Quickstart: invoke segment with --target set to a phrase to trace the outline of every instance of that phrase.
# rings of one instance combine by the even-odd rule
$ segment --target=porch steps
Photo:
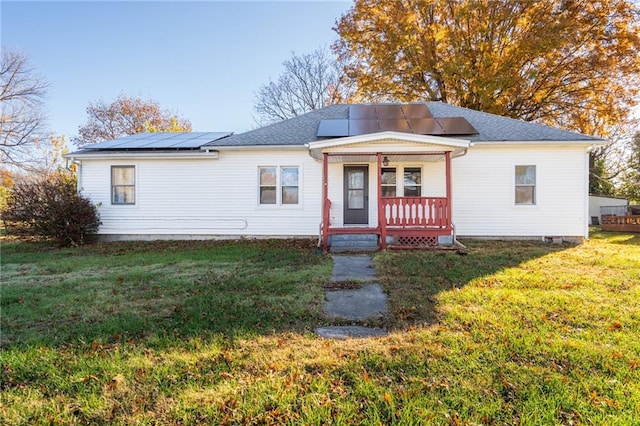
[[[329,247],[331,252],[353,252],[374,251],[378,250],[378,234],[335,234],[329,236]]]

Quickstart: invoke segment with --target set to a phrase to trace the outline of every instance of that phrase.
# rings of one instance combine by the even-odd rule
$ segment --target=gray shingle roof
[[[547,126],[513,119],[438,102],[426,102],[427,106],[435,118],[454,117],[464,117],[480,134],[468,138],[473,141],[577,141],[581,140],[590,141],[597,141],[602,139]],[[256,146],[285,145],[298,146],[321,139],[317,137],[317,132],[320,121],[326,119],[347,119],[349,114],[349,105],[332,105],[287,120],[211,142],[206,146]]]

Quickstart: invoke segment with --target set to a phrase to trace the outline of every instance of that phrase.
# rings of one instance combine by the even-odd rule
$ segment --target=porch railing
[[[389,228],[402,228],[448,229],[451,225],[448,216],[447,197],[383,197],[381,201],[382,203],[382,211],[385,219],[384,224]]]

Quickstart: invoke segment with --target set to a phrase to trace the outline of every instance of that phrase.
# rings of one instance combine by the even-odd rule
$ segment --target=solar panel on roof
[[[345,119],[327,119],[320,121],[317,133],[317,137],[341,137],[349,135],[349,120]]]
[[[401,106],[405,117],[408,118],[433,118],[433,116],[425,104],[406,104]]]
[[[203,145],[205,142],[201,140],[182,140],[184,141],[177,142],[170,146],[172,148],[197,148]]]
[[[400,105],[394,104],[396,105],[375,105],[375,109],[378,119],[389,118],[404,118],[404,115]]]
[[[349,120],[356,119],[375,119],[376,115],[375,106],[373,105],[351,105],[349,108]]]
[[[408,121],[413,133],[417,134],[426,135],[441,135],[445,134],[443,129],[434,118],[409,118]]]
[[[441,126],[444,130],[445,134],[450,135],[465,135],[476,134],[478,133],[474,127],[463,117],[449,117],[445,118],[438,118],[437,120]]]
[[[374,119],[358,119],[356,120],[349,120],[349,136],[361,135],[366,134],[380,132],[378,120]]]
[[[406,119],[404,117],[400,118],[381,118],[377,121],[379,122],[380,131],[391,131],[407,133],[411,133],[411,129]]]
[[[97,150],[104,149],[124,149],[191,149],[199,147],[230,135],[230,132],[188,132],[170,133],[167,132],[163,133],[142,133],[125,137],[110,141],[103,142],[83,147],[83,149]]]

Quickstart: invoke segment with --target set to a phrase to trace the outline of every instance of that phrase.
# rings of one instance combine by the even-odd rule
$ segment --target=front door
[[[344,166],[344,224],[368,224],[368,166]]]

